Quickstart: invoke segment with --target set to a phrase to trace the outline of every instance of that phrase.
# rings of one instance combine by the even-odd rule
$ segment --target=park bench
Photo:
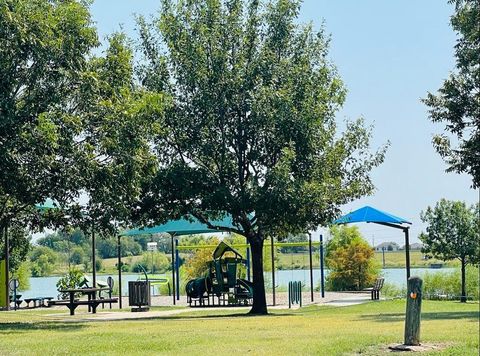
[[[15,303],[18,309],[22,303],[23,300],[21,299],[22,295],[20,294],[16,294],[16,298],[14,302],[14,296],[12,295],[9,296],[10,303],[15,302]]]
[[[380,295],[380,291],[382,288],[384,284],[384,278],[377,278],[373,287],[365,289],[365,291],[370,291],[371,293],[371,300],[379,300]]]

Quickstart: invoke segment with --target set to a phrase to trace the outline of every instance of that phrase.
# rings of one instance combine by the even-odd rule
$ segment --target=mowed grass
[[[403,341],[405,301],[401,300],[376,302],[341,308],[318,306],[306,307],[295,311],[275,310],[271,315],[258,317],[246,316],[244,310],[215,311],[211,310],[192,311],[188,313],[143,320],[83,322],[53,321],[52,310],[15,312],[0,312],[0,355],[23,354],[130,354],[153,355],[160,354],[181,355],[230,354],[303,355],[384,354],[386,345]],[[446,355],[478,355],[479,305],[474,303],[423,301],[421,342],[445,345],[444,349],[434,354]]]

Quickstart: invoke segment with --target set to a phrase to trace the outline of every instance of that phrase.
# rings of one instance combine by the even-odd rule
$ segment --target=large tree
[[[423,100],[430,108],[429,113],[430,119],[434,122],[442,122],[446,124],[445,129],[446,133],[434,136],[433,143],[437,151],[443,158],[448,165],[447,171],[471,174],[474,188],[480,187],[480,25],[480,2],[476,0],[450,0],[449,2],[455,4],[455,13],[451,18],[451,24],[458,36],[455,51],[457,71],[453,73],[446,79],[436,95],[429,92],[427,98]]]
[[[79,153],[74,139],[81,131],[78,118],[75,114],[76,104],[74,97],[82,82],[81,77],[86,64],[86,56],[97,43],[97,36],[85,1],[68,0],[5,0],[0,2],[0,230],[8,225],[25,227],[30,223],[40,222],[35,204],[44,202],[48,197],[64,203],[77,195],[79,171],[75,163]]]
[[[479,220],[479,205],[467,207],[464,202],[454,201],[450,201],[443,199],[438,202],[434,208],[428,207],[425,211],[421,213],[421,218],[423,222],[428,224],[425,234],[422,232],[419,237],[424,244],[422,251],[427,254],[445,261],[448,260],[458,259],[461,264],[461,276],[462,282],[461,301],[466,302],[465,269],[467,264],[480,264],[480,247],[478,239],[480,233]]]
[[[169,218],[192,216],[218,230],[234,232],[246,236],[252,250],[254,292],[252,314],[267,314],[263,270],[263,245],[266,238],[305,231],[330,222],[338,215],[340,205],[372,192],[373,186],[369,176],[370,170],[383,161],[383,149],[373,154],[369,152],[370,130],[364,127],[362,120],[348,123],[344,133],[338,132],[334,116],[343,103],[346,91],[334,67],[327,58],[329,39],[321,28],[317,33],[311,25],[297,25],[300,1],[284,0],[267,2],[232,0],[175,1],[163,0],[159,18],[150,25],[140,18],[141,47],[145,56],[140,67],[143,85],[150,90],[166,92],[172,99],[163,123],[165,131],[153,144],[158,160],[156,174],[143,192],[143,199],[136,212],[139,218],[148,223],[162,222]],[[234,227],[217,226],[211,222],[224,215],[232,216]]]

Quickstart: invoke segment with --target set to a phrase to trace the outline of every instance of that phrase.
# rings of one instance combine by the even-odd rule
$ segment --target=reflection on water
[[[56,276],[54,277],[46,277],[30,278],[30,290],[21,292],[22,298],[37,297],[57,297],[57,291],[56,284],[61,277]],[[302,281],[307,287],[310,283],[310,277],[309,270],[281,270],[275,272],[275,282],[276,286],[287,286],[289,281]],[[391,283],[401,287],[406,285],[406,273],[405,269],[395,268],[393,269],[386,269],[382,270],[382,274],[385,278],[386,283]],[[453,268],[434,269],[424,268],[414,268],[410,270],[412,277],[416,275],[421,276],[428,270],[428,273],[449,272],[453,271]],[[139,274],[122,274],[122,294],[127,296],[128,286],[128,281],[133,281],[138,280]],[[313,269],[314,286],[320,285],[320,269]],[[271,272],[265,272],[266,283],[271,285]],[[109,275],[101,275],[96,278],[99,280],[106,280]],[[116,275],[112,275],[116,283],[118,280]],[[328,276],[328,270],[325,270],[325,276]]]

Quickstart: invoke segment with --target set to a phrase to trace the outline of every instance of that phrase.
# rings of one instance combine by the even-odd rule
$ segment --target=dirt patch
[[[445,343],[422,343],[421,345],[415,346],[409,346],[401,344],[397,344],[381,345],[371,346],[364,349],[353,354],[354,355],[372,356],[375,355],[382,355],[390,353],[415,352],[426,352],[439,351],[451,346],[451,344]]]

